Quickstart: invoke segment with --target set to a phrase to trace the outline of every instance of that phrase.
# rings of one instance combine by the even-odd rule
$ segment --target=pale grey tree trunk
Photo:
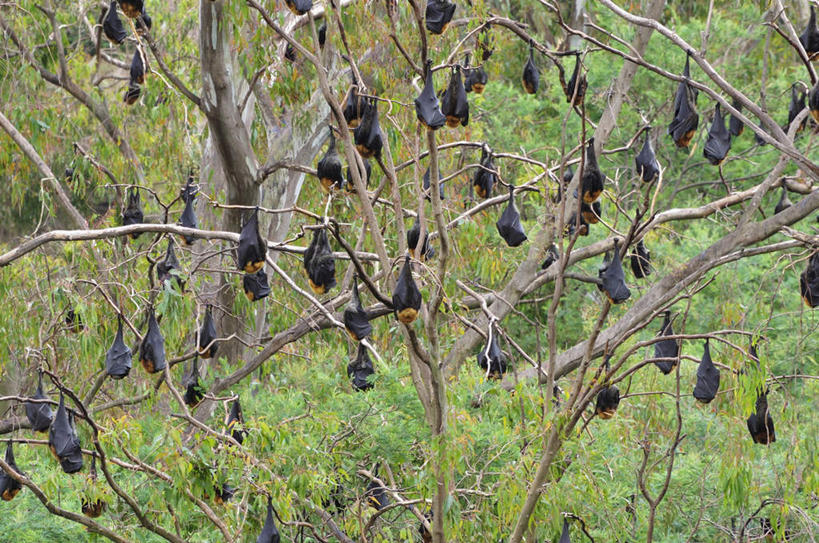
[[[260,183],[258,177],[259,164],[268,158],[281,159],[304,165],[312,165],[328,134],[326,126],[329,108],[319,91],[315,92],[308,103],[280,112],[270,97],[269,88],[277,71],[271,68],[268,73],[254,80],[254,87],[248,96],[248,81],[253,74],[242,74],[229,44],[230,22],[222,12],[223,1],[203,0],[200,4],[201,33],[200,40],[200,53],[202,61],[202,101],[208,124],[208,136],[203,147],[199,176],[201,189],[229,205],[260,206],[267,208],[285,208],[295,205],[305,181],[305,173],[284,169],[276,171]],[[220,344],[219,355],[234,363],[248,354],[245,344],[257,344],[266,333],[266,303],[262,300],[251,305],[254,315],[235,314],[235,297],[242,294],[240,273],[225,273],[216,278],[205,290],[205,298],[215,304],[214,316],[220,337],[235,335],[239,338]],[[246,212],[230,209],[215,211],[200,198],[200,220],[203,226],[238,232]],[[275,243],[285,239],[292,220],[292,212],[260,216],[260,228],[264,237]],[[264,127],[268,143],[265,157],[257,159],[250,141],[250,127],[259,119]],[[336,55],[329,51],[329,42],[325,54],[331,78],[338,77],[333,68]],[[219,258],[219,264],[229,270],[236,267],[232,254],[228,253]],[[277,58],[283,59],[285,43],[279,41]],[[279,255],[275,252],[268,255],[275,261]],[[253,320],[254,326],[247,328],[247,320]],[[288,19],[290,26],[296,21]]]
[[[572,28],[586,31],[585,24],[585,0],[574,0],[571,4],[571,11],[569,24]],[[569,50],[577,50],[581,48],[583,44],[583,41],[581,37],[576,35],[571,35],[568,40]]]

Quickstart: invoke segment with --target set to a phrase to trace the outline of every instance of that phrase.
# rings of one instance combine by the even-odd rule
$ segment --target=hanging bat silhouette
[[[255,207],[249,219],[242,228],[239,239],[238,254],[238,269],[250,274],[258,272],[263,266],[267,251],[267,245],[265,241],[259,233],[258,216],[259,207]]]
[[[448,86],[441,99],[441,111],[446,118],[446,125],[451,128],[456,128],[459,124],[464,127],[468,125],[469,117],[469,105],[462,79],[460,65],[455,65],[452,70]]]
[[[650,125],[647,130],[643,146],[635,159],[636,168],[643,182],[652,182],[659,174],[660,168],[650,139],[651,133]]]
[[[816,85],[810,90],[808,98],[808,105],[810,113],[814,120],[819,124],[819,80],[818,78]]]
[[[582,72],[579,51],[575,55],[576,60],[573,72],[564,90],[566,96],[567,102],[579,107],[583,103],[587,86],[587,81],[585,76]],[[574,96],[574,102],[572,100]]]
[[[731,114],[729,120],[729,131],[732,137],[736,137],[740,136],[744,130],[744,123],[737,117],[733,114]],[[734,99],[732,102],[732,107],[741,113],[742,106],[738,100]]]
[[[541,266],[541,269],[545,270],[545,269],[549,268],[552,264],[558,261],[560,257],[558,249],[556,244],[552,243],[548,249],[546,253],[546,257],[544,261]]]
[[[302,16],[312,9],[312,0],[285,0],[285,4],[292,13],[298,16]]]
[[[563,181],[565,185],[568,185],[572,180],[574,176],[574,171],[571,166],[567,166],[564,172],[563,177]]]
[[[703,155],[713,165],[718,165],[722,163],[731,147],[731,136],[725,125],[724,117],[722,114],[720,104],[717,103],[714,116],[703,151]]]
[[[483,28],[476,37],[476,43],[475,50],[480,52],[480,58],[485,62],[491,57],[494,51],[495,40],[491,31],[491,23],[486,23]]]
[[[761,535],[766,537],[766,541],[772,541],[775,534],[770,518],[760,518],[759,520]]]
[[[540,75],[539,71],[534,61],[534,49],[532,45],[529,46],[529,55],[526,63],[525,63],[522,75],[522,84],[526,93],[531,94],[535,94],[539,88]]]
[[[618,304],[622,303],[630,298],[630,291],[626,285],[624,273],[618,247],[618,241],[615,238],[610,260],[607,253],[601,266],[598,271],[598,277],[602,283],[597,286],[607,297],[612,304]]]
[[[143,0],[119,0],[120,7],[125,15],[130,18],[134,18],[138,17],[141,13],[143,9]]]
[[[802,298],[808,307],[813,308],[819,306],[819,251],[815,251],[810,257],[806,268],[800,276],[800,289]]]
[[[781,196],[778,202],[775,207],[774,214],[777,214],[789,208],[793,205],[788,196],[788,191],[783,181],[781,195]]]
[[[581,201],[581,208],[580,210],[581,216],[584,222],[590,224],[596,224],[600,221],[601,215],[601,205],[599,201],[595,201],[594,203],[590,204]]]
[[[101,516],[105,509],[106,505],[104,501],[100,500],[93,502],[88,501],[84,496],[81,503],[81,510],[83,514],[87,517],[92,518],[97,518]]]
[[[270,294],[270,289],[268,283],[268,277],[264,270],[260,270],[253,274],[245,274],[243,277],[243,289],[247,298],[252,302],[257,301],[266,297]]]
[[[473,186],[478,196],[485,199],[490,198],[492,194],[492,188],[497,181],[496,170],[491,153],[490,154],[485,146],[482,150],[481,160],[480,163],[481,167],[477,168],[473,180]]]
[[[574,211],[569,218],[566,225],[566,230],[569,236],[574,236],[576,230],[579,236],[587,236],[589,233],[589,225],[584,218],[582,212],[579,217],[579,227],[578,224],[578,214]]]
[[[422,263],[425,259],[434,257],[434,251],[429,242],[429,233],[425,232],[424,240],[419,254],[417,254],[420,234],[420,223],[417,216],[411,229],[407,231],[406,238],[410,256],[413,258],[418,258]]]
[[[776,541],[783,541],[788,542],[793,541],[791,530],[783,529],[781,537],[777,537],[777,533],[771,520],[769,517],[764,517],[759,519],[761,535],[765,537],[765,541],[769,542]]]
[[[183,399],[184,402],[187,406],[192,407],[196,406],[204,397],[204,389],[200,383],[199,378],[198,356],[194,356],[190,369],[183,377],[182,383],[185,388]]]
[[[425,82],[421,94],[414,101],[417,120],[429,130],[436,130],[443,126],[447,120],[441,110],[438,99],[435,93],[431,69],[432,61],[428,59],[425,66]]]
[[[619,405],[620,399],[620,394],[619,390],[616,386],[612,385],[601,389],[596,398],[596,402],[595,411],[596,415],[605,420],[609,419],[613,417]]]
[[[81,512],[86,516],[90,518],[99,518],[106,507],[106,503],[100,499],[93,502],[84,495],[81,500]],[[97,480],[96,464],[95,463],[96,457],[95,453],[92,457],[92,463],[89,472],[89,478],[92,482]]]
[[[330,490],[329,494],[330,495],[322,499],[322,507],[327,510],[337,512],[342,510],[346,502],[344,495],[344,487],[339,483],[334,483]]]
[[[5,501],[11,501],[22,488],[22,484],[16,480],[7,472],[4,469],[0,474],[0,497]],[[8,440],[5,455],[5,462],[16,474],[24,475],[17,465],[14,457],[13,450],[12,441]]]
[[[410,255],[406,255],[404,263],[399,275],[392,298],[392,302],[395,315],[399,321],[405,324],[410,324],[417,318],[422,302],[422,296],[412,276]]]
[[[189,170],[188,178],[185,185],[180,190],[180,198],[183,202],[187,202],[193,198],[197,196],[199,191],[197,186],[194,181],[194,175],[192,170]]]
[[[261,532],[256,541],[256,543],[280,543],[280,535],[274,519],[274,512],[271,499],[268,495],[267,510],[267,515]]]
[[[324,22],[318,29],[317,33],[318,35],[319,47],[323,49],[326,42],[327,25]]]
[[[317,173],[323,190],[326,194],[333,188],[341,189],[344,184],[344,179],[342,175],[342,163],[336,148],[336,142],[332,127],[329,128],[329,145],[327,150],[324,155],[317,164]]]
[[[650,251],[645,246],[643,240],[639,240],[635,247],[635,251],[631,256],[631,267],[634,277],[638,279],[647,278],[652,272]]]
[[[372,173],[372,168],[371,164],[369,160],[363,160],[364,168],[365,171],[362,180],[366,189],[368,187],[370,178]],[[348,164],[346,171],[346,182],[344,185],[347,192],[351,193],[355,193],[355,187],[353,183],[351,173],[350,167]]]
[[[226,482],[214,486],[215,495],[214,500],[218,505],[223,505],[231,500],[235,493],[237,489]]]
[[[754,411],[747,420],[747,426],[754,443],[768,445],[776,441],[774,423],[769,411],[767,399],[767,393],[760,391],[757,398]]]
[[[390,505],[390,501],[386,489],[378,483],[371,481],[368,485],[365,493],[366,503],[378,511],[380,511]],[[376,478],[378,475],[378,471],[376,468],[375,474]]]
[[[204,359],[209,359],[216,355],[218,348],[218,344],[216,341],[217,336],[212,313],[212,305],[207,305],[203,321],[199,333],[199,337],[197,351],[200,357]]]
[[[150,307],[148,317],[148,329],[140,345],[140,350],[139,354],[141,366],[149,373],[156,373],[164,370],[166,366],[164,339],[160,331],[158,323],[156,319],[154,309]]]
[[[180,270],[180,264],[175,254],[173,238],[168,237],[168,243],[165,258],[161,261],[157,263],[156,268],[157,279],[160,285],[173,278],[182,291],[184,288],[184,282],[179,274]]]
[[[697,380],[693,392],[693,396],[700,402],[707,404],[711,402],[715,397],[719,388],[720,378],[720,372],[713,362],[710,353],[709,340],[706,338],[704,346],[704,352],[697,371]]]
[[[506,356],[500,348],[497,339],[499,334],[491,327],[489,331],[490,338],[487,344],[479,352],[477,356],[477,364],[484,372],[488,374],[489,379],[500,379],[507,370],[508,364],[508,360]]]
[[[193,184],[193,178],[189,177],[185,186],[181,192],[181,198],[185,203],[185,207],[180,218],[180,226],[191,228],[197,228],[197,219],[194,206],[195,202],[195,198],[198,191]],[[194,235],[183,235],[182,238],[184,243],[189,246],[193,244],[196,239]]]
[[[351,384],[354,390],[359,391],[365,391],[371,389],[374,385],[368,378],[376,373],[368,352],[365,346],[359,343],[356,358],[348,364],[347,369],[348,376],[351,380]]]
[[[377,105],[376,100],[372,97],[364,110],[359,124],[354,131],[354,141],[356,145],[356,149],[363,158],[379,157],[382,149],[382,134],[379,122]]]
[[[65,406],[64,397],[61,391],[58,409],[49,430],[49,446],[52,453],[58,460],[64,472],[70,474],[80,471],[83,466],[83,460],[81,446],[72,422],[73,415],[70,416]]]
[[[749,352],[750,358],[756,363],[758,368],[759,362],[759,357],[757,352],[756,345],[759,338],[750,338]]]
[[[111,378],[119,380],[127,376],[131,370],[132,364],[132,350],[124,343],[123,336],[123,328],[122,317],[118,315],[118,323],[117,332],[113,343],[107,352],[105,362],[106,372]]]
[[[468,93],[473,91],[477,94],[482,94],[488,81],[488,76],[482,65],[480,66],[466,69],[466,74],[464,84],[465,91]]]
[[[605,385],[598,393],[596,398],[595,413],[599,418],[606,420],[613,417],[619,405],[620,399],[620,393],[618,388],[614,385]],[[608,374],[610,367],[610,355],[605,355],[604,368],[605,373]]]
[[[557,204],[562,200],[564,191],[566,187],[570,184],[574,176],[574,171],[571,166],[567,165],[564,170],[562,178],[563,182],[557,184],[557,192],[553,197],[550,190],[550,197],[553,203]]]
[[[305,263],[309,284],[314,293],[319,294],[324,294],[336,285],[335,274],[335,261],[327,236],[326,229],[322,229],[314,230],[313,249],[308,259],[307,253],[305,253]]]
[[[143,6],[140,16],[136,18],[136,25],[137,32],[141,35],[143,35],[152,28],[152,19]]]
[[[763,146],[767,145],[767,143],[759,134],[755,132],[754,135],[755,144],[759,146]],[[761,125],[758,125],[758,127],[761,131],[762,129]]]
[[[427,193],[425,197],[427,201],[431,201],[430,189],[431,187],[430,172],[428,167],[424,173],[423,180],[423,190]],[[440,200],[445,200],[444,187],[444,182],[439,180],[439,196]]]
[[[798,38],[809,57],[819,52],[819,28],[817,28],[816,16],[814,6],[810,5],[810,15],[808,23],[804,31]]]
[[[83,320],[80,314],[75,311],[72,307],[69,307],[66,312],[66,315],[64,320],[67,330],[73,333],[78,333],[85,329],[84,325]]]
[[[344,311],[343,316],[343,320],[346,330],[353,340],[360,341],[368,336],[372,330],[372,326],[369,321],[367,314],[361,303],[358,287],[357,275],[354,275],[351,299]]]
[[[425,24],[426,28],[430,33],[438,35],[444,33],[452,18],[456,8],[456,4],[443,0],[427,0],[425,16]]]
[[[352,75],[352,84],[343,107],[343,115],[348,126],[354,129],[359,125],[366,108],[368,107],[367,99],[358,95],[358,85],[354,75]]]
[[[690,75],[690,53],[686,58],[685,67],[682,76],[684,80],[679,82],[674,100],[674,116],[668,127],[668,133],[678,147],[688,147],[696,131],[699,121],[699,117],[695,109],[697,95],[697,91],[691,88],[688,82]]]
[[[306,249],[304,253],[303,264],[303,268],[305,276],[310,277],[308,276],[311,261],[316,251],[317,246],[320,239],[318,233],[319,229],[315,229],[310,243]]]
[[[425,527],[423,523],[420,523],[418,531],[421,536],[423,543],[432,543],[433,539],[431,532]],[[424,516],[431,526],[432,520],[432,512],[433,511],[429,510],[423,514]]]
[[[40,403],[26,402],[25,407],[26,415],[32,429],[36,432],[47,432],[53,420],[53,413],[48,403]],[[44,394],[42,382],[42,372],[38,372],[38,385],[35,393],[31,398],[38,400],[46,400],[49,398]]]
[[[800,112],[806,108],[806,93],[800,88],[797,92],[797,85],[795,82],[791,87],[791,100],[789,104],[787,126],[784,128],[788,129]],[[807,119],[803,118],[795,133],[798,133],[803,129],[806,123]]]
[[[139,98],[141,94],[141,89],[139,85],[134,82],[129,82],[129,84],[122,100],[128,105],[133,105]]]
[[[102,25],[103,32],[108,39],[115,44],[119,45],[127,38],[128,34],[125,30],[122,22],[119,17],[117,9],[117,4],[116,0],[112,0],[110,3],[109,8],[103,12],[105,14]]]
[[[139,191],[135,186],[128,189],[128,203],[126,208],[122,214],[122,222],[123,226],[128,226],[134,224],[141,224],[144,220],[144,216],[141,204],[141,199]],[[135,240],[139,237],[140,233],[130,233],[130,238]]]
[[[654,358],[663,358],[676,359],[672,361],[658,361],[654,362],[663,374],[669,374],[675,368],[679,354],[679,346],[676,340],[672,339],[658,341],[654,345]],[[657,336],[670,336],[674,334],[670,317],[670,311],[665,311],[663,324]]]
[[[514,186],[510,185],[510,189],[509,198],[507,206],[496,223],[497,230],[509,247],[517,247],[528,239],[521,224],[520,215],[515,205],[514,196]]]
[[[230,412],[226,424],[226,434],[228,434],[241,445],[247,432],[244,428],[244,422],[242,410],[238,396],[232,403]]]
[[[130,82],[140,85],[144,84],[145,78],[145,66],[139,49],[137,48],[134,53],[130,67]]]
[[[594,145],[595,137],[589,139],[586,149],[586,160],[583,169],[583,173],[581,181],[581,188],[582,198],[585,203],[592,203],[598,199],[603,190],[606,178],[604,174],[600,172],[597,161]]]
[[[561,536],[558,543],[571,543],[569,532],[569,525],[567,520],[564,516],[564,518]]]

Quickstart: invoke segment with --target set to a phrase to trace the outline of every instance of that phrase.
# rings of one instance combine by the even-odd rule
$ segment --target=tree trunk
[[[573,0],[571,7],[571,11],[569,19],[569,26],[575,29],[585,31],[586,30],[585,25],[585,0]],[[569,50],[578,50],[583,46],[583,41],[581,37],[576,35],[570,35],[568,42]]]

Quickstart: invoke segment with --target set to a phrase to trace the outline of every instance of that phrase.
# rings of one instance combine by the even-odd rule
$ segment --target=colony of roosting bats
[[[475,50],[478,66],[470,66],[468,54],[464,65],[447,66],[450,81],[442,92],[436,93],[431,58],[423,67],[423,89],[414,102],[417,121],[429,130],[464,127],[470,122],[468,92],[483,93],[489,79],[483,66],[494,50],[488,24],[477,34]],[[384,135],[379,124],[378,98],[361,93],[362,85],[354,78],[343,105],[343,119],[353,132],[353,139],[362,164],[344,166],[336,145],[336,127],[330,126],[328,148],[315,167],[321,190],[355,192],[350,169],[356,167],[366,189],[372,174],[371,158],[380,158]],[[49,447],[65,473],[75,473],[83,468],[83,454],[75,426],[76,414],[66,406],[62,388],[56,413],[44,391],[41,371],[36,390],[24,407],[32,430],[47,433]],[[390,303],[396,319],[405,325],[413,324],[422,309],[422,294],[413,276],[413,259],[421,262],[434,256],[429,234],[417,218],[407,234],[408,255],[396,260],[401,264]],[[606,188],[606,175],[600,170],[593,136],[584,143],[576,193],[578,204],[565,225],[568,234],[584,236],[602,219],[600,198]],[[252,303],[271,294],[265,267],[268,246],[259,229],[259,207],[244,216],[235,257],[245,294]],[[506,185],[510,195],[495,227],[507,246],[517,247],[527,240],[515,202],[515,186],[501,181],[492,150],[484,143],[471,185],[479,198],[490,199],[496,186]],[[358,275],[354,275],[349,303],[343,312],[343,325],[351,338],[358,343],[356,356],[346,368],[353,389],[359,392],[373,388],[374,367],[364,340],[373,332],[358,286]],[[673,100],[673,115],[666,132],[677,147],[689,147],[699,125],[698,92],[691,80],[689,51]],[[308,284],[316,295],[324,295],[336,286],[335,260],[328,236],[327,220],[316,225],[302,261]],[[205,398],[205,389],[200,381],[199,358],[208,359],[217,355],[219,341],[211,306],[207,305],[196,342],[196,354],[183,375],[184,403],[193,408]],[[622,263],[628,249],[617,238],[598,270],[597,287],[612,304],[621,304],[631,297]],[[712,165],[720,165],[730,153],[732,138],[740,137],[745,126],[732,114],[727,121],[717,102],[702,154]],[[138,347],[139,362],[149,374],[166,370],[165,341],[153,307],[148,307],[145,332]],[[653,363],[666,376],[676,368],[681,356],[679,339],[675,337],[670,311],[665,311],[654,347]],[[501,330],[491,321],[486,343],[477,354],[477,363],[488,379],[500,379],[510,368],[510,360],[500,347]],[[706,338],[693,392],[695,400],[709,404],[718,394],[721,373],[712,360],[709,342]],[[768,444],[776,441],[767,390],[759,390],[754,411],[746,421],[754,443]],[[114,380],[129,376],[132,354],[123,337],[123,315],[117,315],[117,332],[105,359],[105,372]],[[593,412],[602,419],[612,418],[620,403],[620,391],[610,380],[610,354],[606,353],[602,370],[606,378],[599,387]],[[653,183],[661,174],[648,125],[640,152],[635,155],[636,172],[644,183]],[[174,282],[181,291],[185,287],[173,237],[168,236],[164,258],[155,264],[158,283]],[[443,0],[426,0],[425,27],[432,34],[442,34],[451,21],[457,5]],[[808,93],[794,83],[785,130],[806,107],[819,123],[819,83]],[[819,252],[813,252],[799,281],[804,302],[811,308],[819,307]],[[138,46],[133,54],[124,102],[134,104],[139,98],[146,73],[145,50]],[[571,76],[562,88],[571,107],[582,106],[588,88],[579,52],[574,51],[575,65]],[[113,0],[100,16],[101,30],[113,44],[122,44],[129,35],[118,14],[117,1]],[[141,0],[119,0],[119,6],[137,35],[150,29],[152,22]],[[652,273],[651,254],[641,237],[629,255],[634,279],[645,279]],[[184,206],[179,225],[197,228],[195,206],[197,188],[191,175],[179,194]],[[224,433],[241,446],[247,432],[239,398],[232,402]],[[534,45],[531,41],[521,79],[524,92],[535,95],[541,86]],[[130,187],[121,219],[124,226],[145,222],[139,188]],[[811,60],[819,53],[819,34],[812,6],[809,24],[798,39]],[[273,505],[268,496],[267,515],[257,543],[279,542]],[[379,510],[390,504],[386,489],[373,480],[365,493],[368,503]],[[11,501],[23,485],[5,471],[0,474],[0,498]],[[227,502],[237,490],[223,480],[213,486],[216,502]],[[305,15],[312,7],[312,0],[284,0],[295,15]],[[82,512],[91,517],[100,516],[106,504],[83,499]],[[554,201],[562,199],[576,172],[567,166]],[[561,259],[555,244],[549,246],[542,268],[547,270]],[[774,212],[779,214],[792,206],[785,184]],[[82,330],[81,318],[70,308],[65,319],[71,330]],[[10,440],[6,446],[5,461],[19,474]],[[432,185],[428,168],[422,183],[428,201]],[[568,523],[564,520],[560,543],[569,542]],[[181,236],[184,245],[194,244],[196,235]],[[323,24],[319,32],[322,47],[326,39],[327,26]],[[95,458],[91,458],[91,477],[96,477]],[[443,183],[439,182],[439,199],[445,198]],[[751,344],[751,357],[758,362],[755,345]],[[421,533],[426,541],[430,533],[422,526]]]

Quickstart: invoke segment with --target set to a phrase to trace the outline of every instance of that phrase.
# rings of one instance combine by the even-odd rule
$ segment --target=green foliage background
[[[345,505],[335,518],[354,537],[371,513],[362,501],[366,483],[355,471],[386,461],[406,498],[431,498],[435,483],[428,460],[438,444],[431,442],[394,319],[374,320],[373,340],[385,362],[377,363],[374,390],[353,394],[345,370],[356,349],[336,330],[314,333],[282,350],[231,393],[240,395],[250,433],[245,444],[264,467],[223,451],[211,436],[185,437],[186,426],[169,415],[180,410],[165,388],[143,403],[102,413],[103,441],[116,457],[123,446],[174,478],[168,485],[114,466],[115,477],[149,510],[164,516],[171,505],[185,537],[204,543],[222,538],[183,496],[182,489],[205,495],[226,479],[239,488],[235,500],[217,510],[232,530],[241,528],[243,541],[254,541],[265,515],[259,488],[272,492],[279,515],[291,522],[305,514],[290,492],[321,505],[338,487]],[[685,342],[679,378],[685,433],[667,497],[658,511],[657,542],[721,541],[732,519],[746,519],[767,497],[779,500],[762,514],[797,531],[804,524],[795,507],[817,518],[819,450],[816,379],[780,379],[773,385],[770,401],[778,442],[768,448],[753,445],[744,424],[763,378],[773,375],[819,375],[817,315],[799,302],[798,277],[808,253],[759,255],[719,267],[702,293],[673,309],[685,313],[685,332],[694,333],[733,328],[763,336],[758,372],[737,350],[712,341],[713,358],[730,369],[722,369],[722,394],[709,406],[698,406],[691,396],[702,342]],[[115,315],[89,282],[98,275],[92,255],[125,263],[115,271],[119,290],[135,297],[124,305],[141,327],[148,288],[146,259],[133,257],[156,241],[145,235],[132,245],[108,241],[47,247],[0,271],[0,372],[24,374],[23,391],[32,391],[38,350],[56,358],[54,369],[82,394],[104,367],[104,355],[116,331]],[[537,464],[544,425],[542,391],[533,383],[520,383],[512,395],[485,379],[471,359],[449,387],[450,433],[446,454],[457,491],[448,504],[447,525],[451,541],[495,541],[509,534]],[[648,509],[634,482],[646,440],[658,460],[673,437],[675,377],[647,367],[619,388],[628,395],[612,421],[593,420],[581,435],[571,435],[562,451],[563,479],[548,488],[533,517],[540,540],[557,539],[563,510],[582,516],[597,542],[644,539]],[[506,32],[495,30],[496,52],[486,65],[490,80],[483,96],[470,95],[471,121],[467,129],[439,131],[442,142],[469,139],[553,164],[579,143],[579,118],[568,113],[554,67],[540,57],[541,89],[535,97],[522,94],[519,81],[527,46]],[[124,182],[134,181],[129,166],[84,108],[39,79],[30,67],[13,58],[0,60],[0,94],[4,112],[58,172],[73,166],[72,197],[89,216],[117,199],[100,174],[73,154],[72,141],[83,141]],[[95,98],[105,101],[145,165],[150,185],[167,201],[174,197],[200,153],[207,130],[205,121],[178,95],[153,76],[138,107],[121,105],[121,85],[94,87]],[[652,123],[659,161],[666,168],[659,208],[698,206],[724,192],[719,173],[700,154],[714,105],[700,95],[700,131],[689,149],[677,150],[664,134],[675,84],[640,69],[607,148],[622,148],[641,125]],[[757,2],[717,1],[708,43],[709,59],[730,82],[750,96],[759,96],[766,31]],[[455,271],[444,287],[456,294],[456,277],[493,289],[502,285],[524,257],[528,248],[507,249],[493,226],[500,210],[495,207],[466,220],[455,230]],[[62,507],[78,512],[82,494],[104,499],[109,507],[101,520],[135,542],[160,541],[139,527],[128,508],[98,482],[61,474],[43,446],[16,446],[17,463]],[[667,224],[647,236],[656,272],[644,284],[626,276],[635,296],[732,229],[737,211],[725,210],[705,220]],[[6,249],[46,218],[51,202],[40,188],[39,174],[4,141],[0,161],[6,180],[0,189]],[[48,513],[28,490],[0,506],[0,541],[96,541],[100,538]],[[173,69],[191,88],[199,89],[196,2],[148,4]],[[189,276],[186,294],[166,289],[160,306],[169,356],[189,351],[196,331],[197,299],[206,277]],[[643,188],[633,173],[634,148],[602,157],[600,166],[612,181],[603,200],[603,216],[618,230],[627,224],[612,201],[633,210]],[[570,282],[558,315],[558,348],[564,349],[587,337],[602,301],[593,285]],[[774,33],[768,53],[767,109],[785,122],[791,84],[806,77],[792,51]],[[778,159],[773,148],[756,146],[749,129],[735,143],[721,174],[737,191],[760,181]],[[535,358],[548,356],[543,325],[552,288],[547,285],[503,324],[505,332]],[[270,63],[271,33],[255,22],[248,33],[241,24],[257,19],[242,2],[229,2],[238,57],[246,75]],[[391,43],[382,56],[398,61],[363,63],[379,94],[409,104],[417,91],[407,83],[410,72]],[[591,48],[584,57],[589,83],[586,112],[598,120],[621,61]],[[303,103],[317,84],[305,63],[283,64],[270,90],[277,106]],[[352,49],[362,51],[388,28],[379,3],[345,10]],[[271,276],[273,292],[266,307],[270,335],[287,328],[303,314],[304,306],[280,280]],[[400,163],[419,145],[412,108],[396,108],[381,120]],[[95,74],[86,41],[76,39],[77,11],[60,8],[73,77],[84,84]],[[698,45],[706,14],[698,1],[668,6],[664,22],[690,43]],[[377,522],[372,541],[418,541],[417,520],[399,507]],[[154,383],[137,366],[126,380],[105,382],[100,402],[149,392]],[[655,35],[644,58],[674,73],[682,69],[685,55]],[[470,202],[470,172],[446,183],[447,218],[455,218]],[[534,231],[550,206],[541,194],[529,193],[521,203],[526,231]],[[630,41],[634,30],[603,9],[588,7],[597,24]],[[476,1],[471,10],[478,17],[505,7],[523,15],[539,14],[539,3],[523,0],[504,7]],[[499,160],[503,179],[519,185],[540,173],[535,167]],[[50,30],[38,16],[14,14],[33,44],[45,40]],[[352,199],[334,201],[333,214],[353,232],[362,220]],[[443,153],[443,174],[478,161],[478,151]],[[308,179],[298,205],[319,212],[324,202],[314,179]],[[74,336],[60,325],[69,303],[82,315],[87,330]],[[405,204],[413,205],[420,172],[408,167],[400,177]],[[460,36],[453,30],[431,41],[433,59],[441,61]],[[241,367],[244,361],[222,359],[211,365],[206,384]],[[463,331],[454,319],[441,330],[444,353]],[[279,261],[293,278],[301,278],[301,259],[283,254]],[[266,133],[258,120],[252,131],[254,145],[263,156]],[[54,45],[38,49],[38,58],[54,70]],[[660,323],[653,323],[617,351],[654,335]],[[253,326],[249,302],[239,296],[236,309]],[[533,28],[542,34],[560,35],[549,18]],[[663,463],[648,481],[654,493],[662,485]],[[583,245],[610,235],[598,224]],[[579,271],[596,275],[597,259],[578,264]],[[228,404],[221,404],[210,424],[219,429]],[[149,220],[160,221],[159,209],[150,201],[145,209]],[[814,151],[813,134],[807,133],[796,144]],[[779,194],[770,194],[762,207],[769,215]],[[104,226],[117,225],[116,212],[101,217]],[[153,259],[164,253],[164,241],[149,249]],[[88,427],[79,426],[84,445],[89,445]],[[184,365],[172,369],[179,386]],[[127,60],[129,45],[113,53]],[[282,533],[294,541],[296,531],[288,526]],[[560,383],[567,397],[571,375]],[[610,323],[626,310],[615,306]],[[308,222],[296,217],[291,232]],[[334,84],[341,97],[348,81]],[[191,255],[180,253],[186,271]],[[386,234],[393,255],[398,244]],[[730,336],[743,349],[746,338]],[[640,351],[630,365],[650,354]],[[796,226],[810,232],[813,223]]]

